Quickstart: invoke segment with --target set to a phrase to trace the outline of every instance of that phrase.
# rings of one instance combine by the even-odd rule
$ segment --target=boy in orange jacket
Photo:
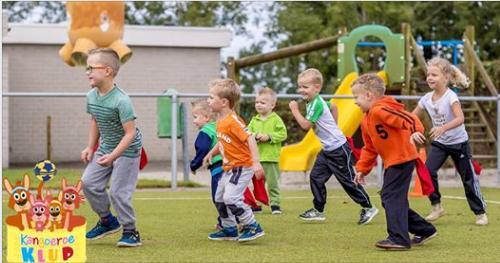
[[[386,211],[388,238],[377,242],[375,247],[391,250],[405,250],[410,249],[412,245],[420,245],[431,239],[437,235],[437,229],[409,207],[408,198],[408,192],[412,175],[418,156],[413,136],[418,136],[415,132],[423,133],[424,129],[422,124],[416,116],[404,110],[404,105],[389,96],[385,96],[385,86],[383,80],[375,74],[369,74],[361,75],[352,85],[352,89],[356,104],[366,113],[362,123],[362,135],[365,145],[362,150],[360,158],[356,165],[357,173],[355,179],[355,183],[364,185],[366,176],[376,163],[376,158],[379,154],[384,162],[385,173],[381,193],[382,204]],[[414,234],[411,241],[408,232]]]

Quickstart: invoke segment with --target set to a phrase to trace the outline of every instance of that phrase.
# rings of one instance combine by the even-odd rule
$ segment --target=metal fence
[[[209,93],[179,93],[175,92],[163,93],[133,93],[127,94],[131,97],[147,98],[170,97],[172,101],[171,136],[173,138],[177,138],[177,129],[178,121],[177,119],[179,102],[180,98],[199,98],[208,97]],[[500,184],[500,143],[497,142],[500,137],[500,95],[496,96],[486,97],[462,96],[458,97],[462,101],[483,101],[481,102],[495,101],[497,106],[497,125],[496,135],[497,139],[496,148],[496,153],[497,159],[496,170],[497,184]],[[65,98],[69,97],[73,98],[82,97],[86,97],[86,93],[77,93],[37,92],[4,92],[1,97],[13,97],[38,98],[42,97]],[[176,143],[172,143],[171,150],[171,188],[176,191],[177,187],[177,166],[178,162],[177,157],[177,147]],[[419,100],[422,96],[415,96],[393,95],[393,97],[399,100]],[[302,96],[295,94],[279,94],[277,99],[301,99]],[[332,98],[345,99],[352,99],[352,96],[344,95],[322,95],[323,98],[328,99]],[[241,98],[255,98],[256,94],[242,94]],[[379,169],[377,169],[377,176],[381,176],[380,161],[379,163]]]

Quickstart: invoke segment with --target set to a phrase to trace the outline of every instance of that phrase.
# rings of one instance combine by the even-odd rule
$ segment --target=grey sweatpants
[[[216,193],[215,194],[215,204],[219,213],[223,227],[231,227],[236,226],[236,221],[235,216],[239,218],[239,223],[243,225],[248,225],[254,223],[255,219],[252,211],[250,207],[244,204],[243,199],[243,193],[251,180],[254,173],[252,167],[236,167],[228,171],[225,171],[222,177],[219,181]]]
[[[96,163],[97,159],[103,155],[99,153],[95,153],[91,161],[87,166],[82,176],[83,190],[86,198],[89,202],[93,210],[102,218],[110,214],[110,199],[117,214],[119,222],[123,225],[123,229],[135,229],[135,215],[131,200],[133,192],[135,191],[139,172],[140,157],[132,158],[121,156],[114,161],[112,166],[106,167],[100,165]],[[106,191],[106,186],[111,178],[109,194]]]

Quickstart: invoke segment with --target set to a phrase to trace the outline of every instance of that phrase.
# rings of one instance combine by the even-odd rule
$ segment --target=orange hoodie
[[[416,148],[410,141],[410,135],[417,131],[424,133],[424,128],[417,116],[404,110],[404,105],[398,102],[392,97],[388,96],[384,96],[374,104],[370,110],[366,113],[361,125],[363,140],[365,144],[361,152],[360,160],[356,163],[356,170],[364,174],[368,174],[376,163],[376,158],[378,154],[383,158],[385,168],[412,160],[417,159],[418,155]]]

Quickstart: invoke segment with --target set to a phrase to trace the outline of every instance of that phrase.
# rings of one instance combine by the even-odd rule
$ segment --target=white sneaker
[[[441,204],[436,204],[432,206],[432,210],[430,214],[425,218],[428,221],[434,221],[441,217],[445,215],[445,213],[443,207],[442,208]]]
[[[475,224],[478,225],[483,226],[488,225],[488,219],[486,214],[484,212],[483,214],[477,215],[476,216],[476,220]]]
[[[371,208],[362,208],[360,215],[360,218],[358,222],[359,225],[366,224],[368,224],[378,213],[378,209],[374,206]]]

